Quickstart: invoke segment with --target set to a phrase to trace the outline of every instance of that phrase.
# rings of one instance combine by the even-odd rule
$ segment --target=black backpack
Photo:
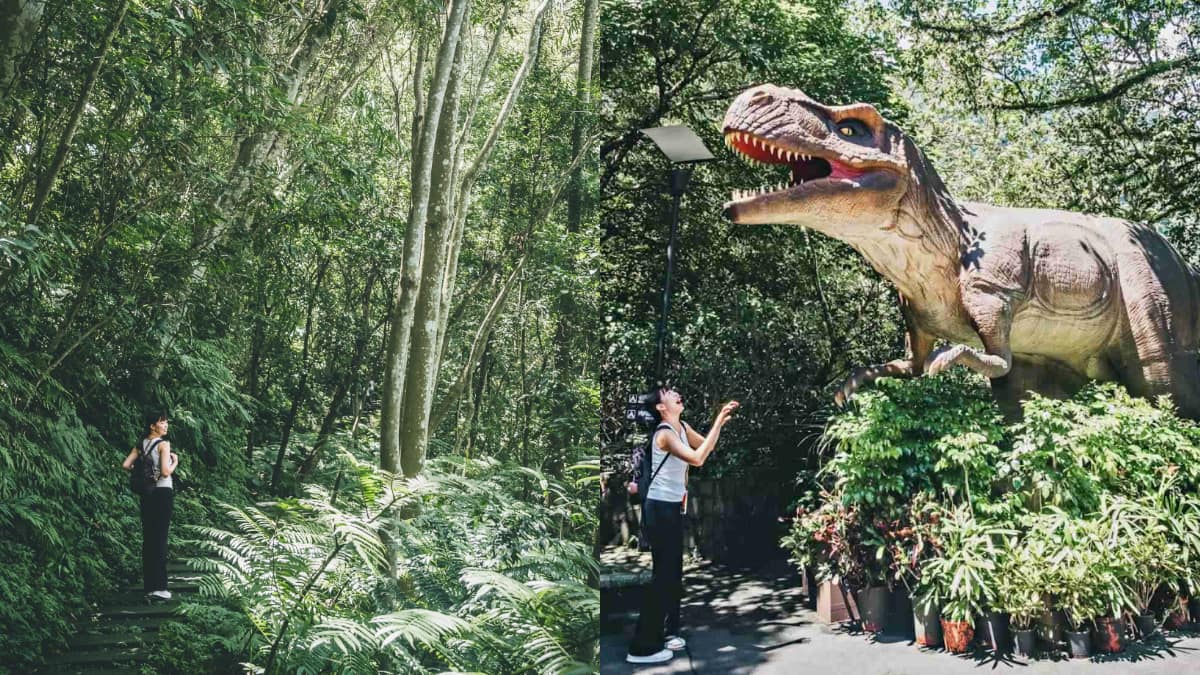
[[[647,534],[646,502],[651,484],[671,454],[666,454],[656,467],[652,467],[653,459],[653,447],[654,439],[658,432],[665,428],[675,432],[674,428],[666,422],[662,422],[653,430],[647,443],[638,451],[634,459],[634,481],[637,487],[637,494],[642,504],[639,528],[638,547],[640,551],[649,551],[651,547]]]
[[[149,454],[154,451],[157,445],[165,439],[159,438],[153,441],[147,449],[139,453],[132,466],[129,479],[129,486],[132,492],[139,495],[148,494],[154,490],[157,480],[154,462],[149,458]]]
[[[656,467],[652,467],[653,447],[654,439],[659,430],[664,428],[674,430],[669,423],[662,422],[653,430],[646,444],[635,451],[633,466],[633,479],[637,487],[636,494],[643,503],[653,480],[666,461],[666,456]]]

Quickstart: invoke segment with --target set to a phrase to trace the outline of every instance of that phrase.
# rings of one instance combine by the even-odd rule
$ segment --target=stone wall
[[[754,567],[771,560],[786,557],[777,544],[786,531],[786,524],[779,522],[790,498],[786,484],[736,477],[715,478],[693,477],[690,481],[684,547],[711,561],[738,567]],[[632,504],[626,492],[627,477],[613,474],[602,477],[602,493],[597,548],[626,545],[636,536],[640,517],[640,505]]]

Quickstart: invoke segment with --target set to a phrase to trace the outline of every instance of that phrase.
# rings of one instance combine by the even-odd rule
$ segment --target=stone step
[[[179,605],[176,600],[162,602],[158,602],[151,604],[136,604],[116,605],[103,608],[97,613],[99,617],[112,619],[133,618],[167,617],[176,615]]]
[[[145,632],[120,631],[103,633],[77,635],[69,640],[69,644],[72,651],[85,651],[91,649],[130,647],[141,646],[147,637]],[[157,631],[151,631],[152,636]]]
[[[194,593],[199,591],[200,585],[198,579],[168,579],[168,588],[173,595],[180,592],[185,593]],[[140,593],[144,595],[140,584],[135,586],[130,586],[126,588],[126,593]]]
[[[125,667],[120,667],[101,664],[67,666],[61,665],[46,668],[39,672],[49,675],[141,675],[141,669],[133,666]]]
[[[47,660],[46,672],[61,672],[55,669],[59,666],[95,664],[110,666],[120,664],[134,664],[146,653],[145,647],[133,647],[113,648],[94,650],[75,651],[55,656]]]

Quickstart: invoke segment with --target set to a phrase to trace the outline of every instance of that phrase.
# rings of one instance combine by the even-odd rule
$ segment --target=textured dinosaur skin
[[[752,162],[789,166],[790,180],[775,189],[735,194],[724,211],[736,224],[785,223],[802,225],[848,243],[900,290],[909,357],[853,371],[835,396],[839,404],[874,378],[934,375],[959,364],[991,378],[993,395],[1009,416],[1019,415],[1019,401],[1029,390],[1055,397],[1070,396],[1090,379],[1120,381],[1136,396],[1170,395],[1183,416],[1200,419],[1200,362],[1196,356],[1200,330],[1200,279],[1169,243],[1151,227],[1117,219],[1056,210],[1012,208],[954,200],[914,141],[869,105],[825,106],[794,89],[763,85],[745,91],[732,102],[723,122],[726,143]]]

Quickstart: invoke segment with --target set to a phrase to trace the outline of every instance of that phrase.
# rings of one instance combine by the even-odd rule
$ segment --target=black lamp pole
[[[671,303],[671,291],[673,270],[677,252],[677,236],[681,198],[686,188],[692,170],[690,166],[673,168],[670,187],[672,196],[671,221],[668,245],[666,251],[666,268],[657,338],[656,375],[657,381],[660,386],[664,384],[666,335]]]
[[[677,248],[677,235],[681,197],[685,191],[692,172],[692,164],[711,160],[715,158],[694,131],[685,126],[677,125],[641,130],[643,134],[650,138],[673,165],[670,181],[672,199],[670,231],[667,248],[667,256],[660,317],[658,325],[656,352],[656,376],[659,386],[665,384],[665,351],[670,307],[672,280]]]

